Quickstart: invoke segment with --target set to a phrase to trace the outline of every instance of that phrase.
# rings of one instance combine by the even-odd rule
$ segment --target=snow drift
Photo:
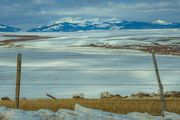
[[[160,116],[153,116],[147,113],[137,113],[137,112],[126,114],[128,115],[116,114],[108,112],[105,112],[98,110],[86,108],[77,104],[75,105],[75,109],[74,111],[70,110],[62,109],[59,110],[55,113],[51,111],[47,110],[30,111],[26,111],[14,109],[12,109],[4,107],[0,107],[0,120],[178,120],[180,119],[180,115],[173,113],[166,112],[164,118]]]

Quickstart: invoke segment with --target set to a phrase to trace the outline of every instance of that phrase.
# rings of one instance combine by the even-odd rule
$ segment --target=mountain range
[[[0,24],[0,32],[17,32],[21,30],[22,30],[22,29],[14,27],[12,27],[5,25]]]
[[[122,29],[169,29],[180,28],[180,23],[172,23],[161,20],[157,20],[152,22],[148,22],[130,21],[122,21],[116,18],[108,19],[101,19],[95,18],[89,19],[77,18],[65,17],[67,18],[62,18],[56,21],[52,21],[47,23],[48,24],[43,24],[37,27],[36,27],[26,31],[29,32],[71,32],[80,31],[99,30],[112,30],[117,29],[115,30]],[[21,31],[21,29],[7,26],[3,25],[0,24],[0,32],[14,32]]]

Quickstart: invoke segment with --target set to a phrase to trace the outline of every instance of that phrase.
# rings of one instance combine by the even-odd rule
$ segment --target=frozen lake
[[[21,97],[32,98],[45,98],[47,93],[51,94],[59,98],[68,98],[77,93],[85,93],[85,97],[99,97],[99,94],[104,91],[108,91],[115,94],[128,95],[137,92],[158,92],[157,82],[153,64],[151,54],[143,52],[131,50],[97,48],[85,47],[71,47],[71,45],[83,43],[84,44],[83,40],[88,43],[92,40],[101,40],[105,39],[109,36],[113,37],[114,33],[102,34],[76,33],[73,39],[73,33],[59,33],[53,34],[56,38],[34,41],[22,42],[16,44],[21,44],[25,47],[20,48],[12,47],[13,48],[5,47],[0,47],[0,97],[7,96],[14,98],[15,91],[16,57],[17,53],[22,53],[23,57],[22,68],[21,93]],[[180,91],[180,56],[166,55],[156,55],[162,81],[165,91],[173,90]],[[167,31],[159,31],[159,35],[156,31],[154,36],[150,38],[157,36],[167,36]],[[138,36],[137,32],[130,32],[129,36],[145,37],[141,35]],[[123,31],[121,34],[116,32],[116,35],[126,36],[129,34]],[[173,35],[177,37],[179,31],[175,31],[175,34],[172,30],[171,38]],[[37,33],[41,35],[51,35],[48,33]],[[152,33],[150,30],[146,33]],[[78,38],[82,40],[77,42]],[[115,39],[123,39],[118,37]],[[20,34],[25,34],[23,33],[17,33]],[[29,34],[33,33],[25,33]]]

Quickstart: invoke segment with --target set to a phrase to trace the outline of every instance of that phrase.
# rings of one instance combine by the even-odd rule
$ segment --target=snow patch
[[[139,113],[135,112],[127,114],[128,115],[120,114],[116,114],[108,112],[105,112],[100,110],[90,109],[77,104],[75,105],[75,109],[73,112],[72,110],[60,109],[55,113],[49,110],[28,111],[25,111],[16,109],[12,109],[4,107],[0,107],[0,119],[3,120],[178,120],[180,119],[180,115],[178,114],[166,112],[164,118],[160,116],[153,116],[147,113]]]
[[[160,24],[165,25],[170,24],[170,23],[163,20],[157,20],[152,23],[156,24]]]

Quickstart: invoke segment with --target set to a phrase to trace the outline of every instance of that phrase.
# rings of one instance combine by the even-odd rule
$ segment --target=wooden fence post
[[[16,97],[15,95],[16,101],[16,107],[18,110],[19,106],[19,102],[20,92],[20,87],[21,73],[21,66],[22,56],[20,52],[17,56],[17,63],[16,76]]]
[[[157,79],[159,87],[160,96],[161,104],[161,108],[162,112],[161,110],[161,115],[164,116],[164,111],[166,110],[166,106],[165,99],[163,91],[163,87],[160,77],[157,63],[155,55],[155,51],[153,49],[152,54],[153,62],[155,69]]]

